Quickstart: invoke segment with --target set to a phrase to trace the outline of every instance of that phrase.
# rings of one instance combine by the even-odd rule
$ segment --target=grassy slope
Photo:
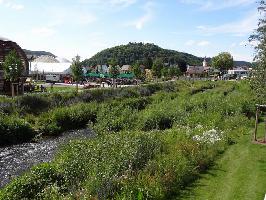
[[[197,200],[260,200],[264,199],[266,191],[266,146],[253,144],[250,141],[250,135],[245,135],[237,144],[230,146],[228,150],[217,161],[214,167],[205,174],[193,185],[184,192],[181,199],[186,200],[190,199]],[[263,134],[264,125],[261,124],[259,128],[259,133]]]

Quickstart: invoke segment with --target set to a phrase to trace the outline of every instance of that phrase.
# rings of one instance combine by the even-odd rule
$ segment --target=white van
[[[60,81],[60,75],[46,75],[46,82],[49,83],[55,83]]]

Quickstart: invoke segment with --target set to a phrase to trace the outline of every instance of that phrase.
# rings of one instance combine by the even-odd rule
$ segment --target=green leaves
[[[5,58],[4,65],[3,63],[4,71],[4,75],[5,79],[9,80],[9,81],[13,82],[17,81],[20,76],[21,76],[23,69],[22,63],[15,50],[12,50]]]
[[[227,70],[231,68],[233,68],[234,64],[233,62],[233,58],[230,53],[226,52],[223,52],[219,54],[219,55],[212,58],[212,67],[219,68],[217,69],[223,70],[221,71]]]
[[[71,68],[72,74],[74,78],[75,81],[80,81],[82,79],[83,75],[83,71],[82,66],[80,60],[80,56],[77,55],[74,59],[73,57]]]

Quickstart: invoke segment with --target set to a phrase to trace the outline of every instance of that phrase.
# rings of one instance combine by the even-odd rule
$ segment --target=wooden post
[[[14,97],[15,96],[14,93],[14,86],[12,82],[11,85],[11,96]]]
[[[22,95],[24,95],[24,83],[22,81]]]
[[[265,118],[265,130],[264,143],[266,143],[266,116],[264,116]]]
[[[257,141],[257,132],[258,124],[259,112],[259,108],[257,105],[256,114],[256,119],[255,124],[254,137],[254,141]]]
[[[18,97],[19,94],[19,84],[17,84],[16,87],[16,93]]]

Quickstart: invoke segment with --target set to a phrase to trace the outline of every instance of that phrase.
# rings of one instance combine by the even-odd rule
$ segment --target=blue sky
[[[220,52],[227,51],[233,55],[235,60],[244,60],[251,61],[254,55],[254,51],[252,45],[248,44],[248,36],[253,33],[257,25],[258,14],[256,0],[44,0],[40,1],[28,0],[0,0],[0,36],[8,38],[15,41],[23,48],[34,50],[44,50],[49,51],[61,57],[71,58],[78,54],[84,59],[90,57],[99,51],[109,47],[130,42],[150,42],[158,45],[164,48],[181,51],[204,57],[204,56],[211,57],[216,55]]]

